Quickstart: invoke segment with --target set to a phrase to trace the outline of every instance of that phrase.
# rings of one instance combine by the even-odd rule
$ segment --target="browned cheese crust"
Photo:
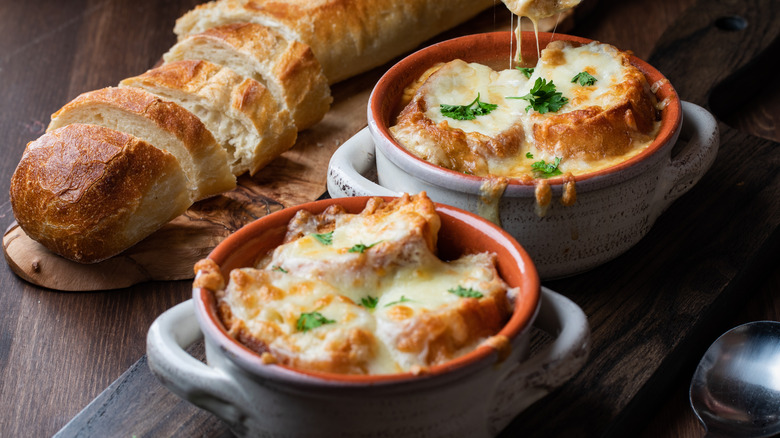
[[[538,147],[554,155],[564,158],[580,158],[588,160],[595,160],[623,155],[630,150],[634,142],[651,140],[654,127],[654,123],[658,118],[654,96],[644,75],[630,63],[629,52],[619,52],[620,61],[627,70],[626,79],[621,83],[611,86],[614,104],[606,108],[594,106],[560,114],[548,115],[533,125],[533,135]],[[541,61],[553,65],[563,63],[562,49],[569,43],[556,41],[549,44],[543,52]]]
[[[72,123],[98,123],[108,128],[131,133],[142,139],[144,135],[156,135],[147,128],[136,123],[132,116],[147,120],[164,132],[180,141],[182,146],[168,151],[177,157],[188,178],[193,189],[192,200],[194,201],[228,191],[235,188],[235,179],[227,167],[226,154],[217,144],[212,134],[196,116],[175,103],[163,100],[141,89],[109,87],[83,93],[53,114],[47,132]],[[116,110],[121,120],[112,121],[107,114],[102,113],[107,110]],[[156,142],[155,147],[164,148],[162,144]],[[151,144],[154,140],[147,139]]]
[[[495,270],[495,256],[488,254],[471,255],[457,262],[460,267],[443,263],[433,254],[441,221],[432,202],[423,194],[412,196],[406,195],[389,202],[373,197],[359,214],[349,214],[341,206],[332,206],[317,215],[302,209],[288,222],[284,244],[295,244],[313,233],[326,233],[351,224],[371,224],[381,228],[398,226],[387,221],[414,221],[398,237],[379,242],[359,254],[345,257],[348,248],[334,247],[329,257],[300,261],[300,253],[275,250],[255,268],[234,269],[230,272],[227,286],[219,267],[207,258],[196,265],[195,287],[204,287],[214,291],[217,302],[217,312],[229,335],[258,354],[274,355],[274,362],[297,368],[337,373],[368,374],[381,351],[388,348],[415,357],[426,367],[450,360],[478,342],[498,332],[508,319],[512,311],[505,284]],[[457,298],[425,281],[440,280],[466,270],[469,278],[479,278],[480,298]],[[304,309],[315,309],[327,314],[332,305],[344,310],[333,314],[330,329],[304,334],[289,327]],[[355,289],[381,295],[380,288],[388,288],[387,282],[394,283],[393,290],[407,293],[408,298],[424,307],[416,309],[388,298],[371,310],[350,298]],[[419,277],[423,283],[414,293],[395,284],[399,275]],[[444,301],[426,308],[430,286],[449,297]],[[350,321],[365,321],[366,317],[375,322],[350,325]],[[291,313],[289,306],[306,306]],[[287,266],[287,256],[292,256],[292,264]],[[360,236],[369,240],[376,236]]]
[[[11,181],[10,196],[14,214],[19,224],[28,235],[61,256],[82,263],[96,262],[118,254],[190,207],[184,175],[175,157],[130,135],[94,125],[72,124],[48,133],[28,145]],[[157,195],[162,195],[161,199],[149,199]]]
[[[450,127],[446,120],[436,123],[425,115],[427,108],[425,97],[438,75],[450,75],[450,69],[446,66],[434,66],[434,71],[427,70],[418,81],[423,83],[411,85],[417,89],[411,100],[399,114],[395,127],[413,133],[423,143],[436,144],[445,154],[434,156],[419,156],[423,159],[455,171],[479,175],[488,174],[488,159],[492,157],[504,158],[516,154],[525,134],[521,124],[514,124],[495,136],[489,136],[475,131],[469,132]]]

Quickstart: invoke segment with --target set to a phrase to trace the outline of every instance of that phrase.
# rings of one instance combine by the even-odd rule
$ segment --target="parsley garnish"
[[[529,159],[533,159],[534,157],[532,153],[530,152],[526,152],[525,157]]]
[[[458,285],[457,288],[452,289],[448,289],[448,292],[452,293],[460,297],[465,298],[481,298],[484,296],[481,292],[473,290],[471,287],[467,289],[460,285]]]
[[[542,114],[549,112],[557,112],[562,106],[568,102],[568,98],[562,96],[562,93],[556,91],[555,86],[552,81],[548,82],[542,78],[537,78],[533,86],[527,95],[520,97],[507,97],[507,99],[521,99],[528,100],[530,104],[526,107],[526,111],[533,109]]]
[[[589,86],[594,85],[597,79],[585,71],[583,71],[574,76],[571,82],[574,83],[578,83],[582,86]]]
[[[499,105],[482,102],[480,100],[480,95],[478,92],[476,99],[467,105],[453,105],[441,104],[440,107],[441,111],[444,116],[459,120],[470,120],[474,119],[478,116],[485,115],[496,109]]]
[[[516,67],[520,72],[528,78],[530,78],[534,71],[534,68],[520,67]]]
[[[558,167],[562,158],[556,157],[552,163],[546,163],[542,160],[532,163],[531,168],[533,171],[535,177],[540,178],[548,178],[562,174],[562,171]]]
[[[312,234],[313,237],[321,243],[325,245],[332,245],[333,231],[330,231],[332,232],[317,234],[318,233]]]
[[[271,268],[275,271],[278,271],[286,274],[288,271],[280,266],[276,265],[275,265]]]
[[[382,241],[379,241],[372,244],[368,245],[367,245],[360,243],[355,245],[348,250],[348,252],[353,253],[363,253],[365,250],[370,248],[376,245]]]
[[[399,300],[394,301],[386,304],[384,307],[388,307],[405,302],[413,301],[403,296],[405,295],[402,295]]]
[[[369,309],[374,309],[376,306],[379,300],[378,298],[373,297],[369,295],[369,296],[361,298],[361,302],[362,303],[358,304]]]
[[[335,323],[335,321],[328,319],[318,312],[314,311],[316,312],[302,313],[298,319],[296,325],[297,330],[303,332],[319,327],[325,324]]]

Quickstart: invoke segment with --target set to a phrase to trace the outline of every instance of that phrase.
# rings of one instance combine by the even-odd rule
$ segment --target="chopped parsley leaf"
[[[568,98],[562,96],[562,93],[556,91],[556,87],[552,81],[548,82],[542,78],[537,78],[533,86],[528,94],[521,97],[507,97],[507,99],[521,99],[528,100],[530,104],[526,107],[526,111],[532,109],[542,114],[549,112],[557,112],[562,106],[568,102]]]
[[[441,112],[444,116],[459,120],[471,120],[476,118],[476,116],[487,115],[498,107],[498,105],[479,101],[480,95],[478,92],[476,99],[467,105],[453,105],[441,104],[440,107]]]
[[[384,307],[388,307],[405,302],[409,302],[413,300],[411,300],[402,295],[399,300],[394,301],[386,304]]]
[[[275,271],[278,271],[286,274],[288,271],[280,266],[276,265],[275,265],[271,268]]]
[[[520,72],[528,78],[530,78],[534,71],[534,68],[522,67],[516,67]]]
[[[482,298],[484,294],[471,288],[465,288],[459,284],[456,288],[452,289],[448,289],[448,292],[452,293],[460,297],[465,298]]]
[[[531,168],[533,172],[535,177],[540,178],[548,178],[562,174],[562,171],[558,167],[562,158],[556,157],[552,163],[546,163],[542,160],[532,163]]]
[[[324,245],[332,245],[333,231],[330,231],[332,232],[317,234],[319,233],[312,234],[313,237],[317,240]]]
[[[362,303],[358,304],[369,309],[374,309],[376,306],[379,300],[378,298],[373,297],[369,295],[369,296],[361,298],[361,302]]]
[[[532,153],[530,152],[526,152],[525,157],[529,159],[533,159],[534,157]]]
[[[348,252],[353,253],[363,253],[365,250],[370,248],[376,245],[382,241],[379,241],[372,244],[368,245],[367,245],[360,243],[355,245],[348,250]]]
[[[314,312],[302,313],[297,320],[296,327],[298,331],[305,332],[310,330],[321,326],[325,324],[335,323],[336,321],[328,319],[318,312]]]
[[[597,79],[585,71],[583,71],[574,76],[571,82],[574,83],[578,83],[582,86],[589,86],[594,85]]]

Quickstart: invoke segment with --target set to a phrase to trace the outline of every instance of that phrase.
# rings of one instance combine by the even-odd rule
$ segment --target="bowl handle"
[[[509,368],[503,377],[499,379],[493,394],[491,411],[488,417],[488,426],[492,435],[498,434],[512,419],[529,406],[563,384],[578,372],[584,364],[590,351],[590,331],[586,316],[579,306],[567,298],[543,286],[542,288],[540,309],[533,326],[553,336],[552,342],[526,360],[513,367]]]
[[[683,140],[687,140],[687,144],[671,158],[671,162],[661,175],[658,194],[663,198],[658,204],[661,209],[658,214],[662,212],[674,201],[693,187],[712,165],[717,155],[719,144],[719,129],[715,118],[705,109],[693,103],[682,101],[683,122],[680,136]]]
[[[191,299],[172,307],[158,317],[150,327],[147,337],[147,356],[150,369],[167,388],[180,397],[215,414],[232,425],[239,424],[242,414],[235,406],[248,406],[240,386],[235,380],[217,368],[211,367],[192,356],[183,349],[203,337],[195,313],[195,308]]]
[[[399,196],[400,194],[384,187],[363,176],[375,167],[375,147],[369,129],[366,127],[349,139],[335,151],[330,160],[327,178],[327,186],[329,194],[333,198],[356,196]]]

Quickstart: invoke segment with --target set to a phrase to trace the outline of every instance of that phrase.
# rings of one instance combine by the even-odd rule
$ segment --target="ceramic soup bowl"
[[[298,370],[277,364],[264,364],[262,358],[229,336],[216,314],[214,291],[195,288],[192,299],[165,312],[151,326],[147,340],[148,359],[151,370],[174,393],[222,418],[238,436],[366,436],[379,437],[416,436],[421,437],[454,436],[485,437],[495,435],[524,408],[562,384],[581,368],[589,352],[590,334],[586,318],[578,306],[566,298],[540,286],[534,265],[522,247],[504,231],[480,217],[450,206],[436,205],[442,224],[439,236],[439,255],[445,259],[472,252],[491,251],[497,254],[499,273],[509,285],[520,289],[510,319],[499,333],[509,338],[510,348],[499,353],[495,348],[484,345],[451,361],[433,367],[423,374],[347,375]],[[362,210],[368,198],[357,197],[319,201],[279,211],[249,224],[220,243],[210,255],[226,276],[232,268],[252,266],[258,257],[281,243],[288,221],[299,208],[319,213],[332,203],[340,203],[352,214]],[[552,335],[552,341],[529,357],[529,339],[534,329],[540,329]],[[202,335],[205,339],[207,365],[193,357],[183,349]]]
[[[519,241],[532,257],[542,279],[567,276],[593,268],[625,252],[645,235],[662,212],[696,183],[712,164],[717,153],[719,139],[717,125],[712,115],[700,107],[680,100],[672,86],[655,68],[633,56],[630,61],[645,74],[649,84],[660,85],[655,93],[659,102],[667,102],[661,113],[661,126],[656,139],[641,153],[613,167],[574,176],[577,198],[575,205],[565,206],[560,202],[564,180],[560,177],[548,179],[554,197],[545,216],[536,213],[535,183],[512,179],[497,204],[501,226]],[[331,159],[328,176],[328,189],[331,197],[366,195],[393,195],[426,191],[432,200],[477,213],[484,210],[480,192],[486,178],[461,173],[431,164],[413,155],[395,141],[389,130],[401,109],[400,102],[404,88],[435,63],[459,59],[507,69],[511,47],[518,47],[509,31],[461,37],[430,46],[408,56],[388,70],[373,89],[368,106],[368,127],[340,147]],[[524,59],[536,58],[536,44],[533,32],[523,32],[522,46]],[[543,49],[552,39],[586,43],[592,40],[567,35],[540,33],[539,42]],[[686,144],[672,152],[679,136]],[[375,180],[370,177],[375,165],[377,174]]]

